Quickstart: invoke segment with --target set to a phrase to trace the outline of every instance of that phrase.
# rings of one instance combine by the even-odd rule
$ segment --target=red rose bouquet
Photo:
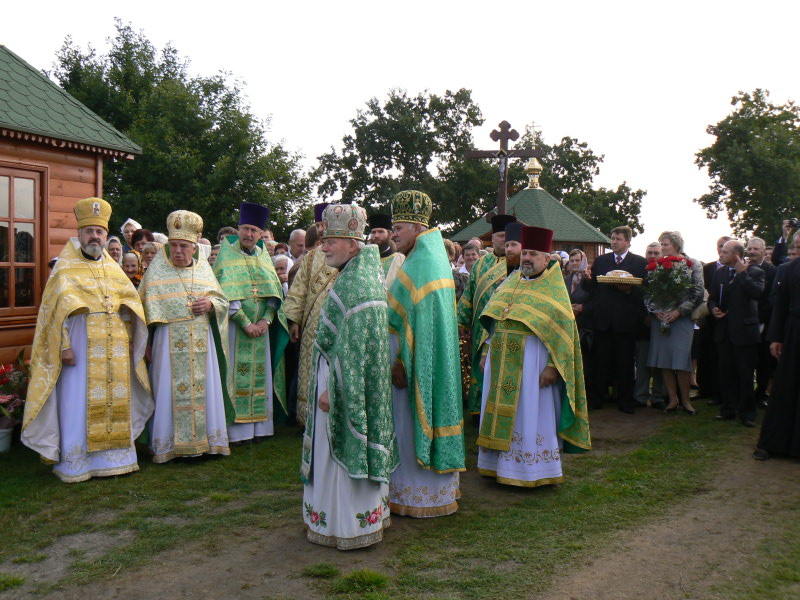
[[[668,256],[657,259],[651,259],[646,268],[648,272],[645,291],[645,301],[648,309],[652,312],[664,312],[675,309],[682,301],[684,292],[692,286],[691,275],[692,261],[681,256]],[[670,325],[662,321],[660,325],[662,334],[668,334]]]

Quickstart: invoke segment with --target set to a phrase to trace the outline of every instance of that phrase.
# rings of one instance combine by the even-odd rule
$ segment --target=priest
[[[559,483],[563,480],[561,453],[590,450],[589,427],[578,332],[559,262],[550,258],[553,230],[536,227],[523,227],[520,265],[497,290],[480,317],[480,323],[490,336],[485,345],[488,352],[484,361],[481,420],[478,441],[478,469],[481,474],[496,478],[499,483],[527,487]]]
[[[459,300],[457,311],[458,326],[462,333],[471,336],[471,370],[469,394],[466,405],[469,414],[476,415],[480,412],[480,401],[482,385],[482,378],[479,365],[481,344],[484,338],[479,318],[496,288],[504,279],[507,273],[505,254],[506,226],[517,221],[516,217],[509,215],[496,215],[491,221],[493,253],[481,257],[472,268],[464,292]]]
[[[133,441],[142,431],[153,410],[153,403],[144,359],[147,337],[144,312],[136,290],[117,264],[104,250],[111,211],[109,203],[99,198],[87,198],[77,202],[74,209],[79,236],[70,240],[61,252],[44,290],[32,348],[31,372],[23,423],[22,442],[40,454],[43,460],[54,465],[54,473],[64,482],[80,482],[99,476],[119,475],[139,470]]]
[[[308,396],[310,400],[303,442],[301,472],[304,483],[303,517],[309,541],[343,550],[355,549],[379,542],[389,522],[388,490],[389,478],[398,461],[392,414],[387,309],[385,290],[380,279],[381,266],[377,247],[362,243],[366,212],[356,205],[332,204],[324,212],[321,250],[328,265],[337,269],[339,274],[323,305],[316,335]]]
[[[318,247],[309,251],[303,258],[285,300],[284,308],[289,327],[290,338],[293,343],[300,342],[300,352],[297,376],[297,419],[302,425],[305,421],[310,372],[312,368],[313,348],[320,311],[329,291],[333,285],[338,274],[337,269],[326,264],[324,253]],[[328,203],[320,203],[314,206],[316,225],[321,229],[322,214]]]
[[[369,243],[377,246],[379,250],[383,276],[385,287],[388,289],[391,283],[395,278],[405,259],[405,256],[397,251],[394,243],[391,239],[392,222],[391,215],[383,214],[373,214],[368,217],[370,231],[369,238]]]
[[[150,425],[150,445],[154,462],[163,463],[178,457],[192,457],[204,454],[230,455],[226,421],[234,416],[226,384],[227,368],[228,314],[229,303],[218,283],[209,264],[197,248],[203,225],[201,217],[193,212],[178,210],[167,216],[168,244],[160,250],[147,270],[139,288],[150,332],[151,379],[156,409]]]
[[[406,255],[406,260],[388,291],[390,341],[391,345],[394,417],[401,463],[392,476],[390,486],[390,508],[394,513],[416,517],[435,517],[454,513],[458,508],[459,472],[465,470],[458,336],[455,314],[455,292],[451,269],[440,231],[428,227],[433,205],[428,195],[418,191],[403,191],[393,197],[393,237],[398,251]]]
[[[273,397],[278,399],[286,414],[284,351],[288,342],[288,327],[282,307],[282,289],[271,258],[261,239],[269,217],[269,208],[255,203],[245,202],[240,204],[238,234],[224,237],[213,271],[229,303],[229,354],[231,361],[228,371],[228,389],[235,411],[234,423],[228,426],[228,442],[235,443],[263,439],[274,434]]]

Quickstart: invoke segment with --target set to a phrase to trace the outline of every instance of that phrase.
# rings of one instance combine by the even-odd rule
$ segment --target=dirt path
[[[636,530],[620,532],[607,551],[559,580],[547,594],[534,597],[541,600],[716,599],[711,588],[745,566],[751,552],[771,530],[763,525],[767,511],[779,510],[782,503],[800,500],[800,481],[797,462],[781,460],[758,463],[750,458],[752,444],[749,440],[725,461],[705,491],[680,506],[663,507],[663,518]],[[166,552],[143,570],[117,572],[112,578],[78,588],[64,589],[44,597],[52,600],[96,598],[119,599],[157,597],[182,598],[323,598],[310,579],[300,575],[305,566],[325,561],[338,565],[344,573],[357,568],[384,570],[383,563],[392,556],[392,539],[402,537],[404,531],[421,525],[417,521],[395,517],[383,544],[352,552],[340,552],[307,543],[299,523],[275,529],[240,532],[225,539]],[[634,418],[606,408],[595,415],[592,422],[595,452],[626,452],[657,430],[664,417],[653,410],[640,411]],[[69,565],[69,552],[62,552],[61,562],[14,566],[27,578],[25,589],[0,594],[0,598],[43,598],[26,593],[36,581],[54,581],[53,573]],[[464,475],[462,489],[464,495],[489,493],[503,495],[502,487],[488,488],[473,471]],[[59,546],[82,546],[76,541],[60,540]],[[92,548],[102,546],[102,540],[92,540]],[[82,548],[86,558],[91,557],[91,548]]]

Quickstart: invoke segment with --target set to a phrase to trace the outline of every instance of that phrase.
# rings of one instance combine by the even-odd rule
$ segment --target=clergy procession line
[[[287,297],[263,241],[270,210],[260,205],[242,202],[238,230],[224,239],[212,266],[198,247],[204,225],[200,215],[180,209],[167,216],[168,242],[153,257],[137,286],[105,249],[112,206],[100,198],[86,198],[75,205],[79,233],[62,250],[45,288],[32,351],[31,378],[21,440],[41,455],[62,481],[71,482],[138,471],[136,443],[147,446],[155,463],[206,454],[227,455],[234,444],[273,435],[276,415],[295,413],[304,426],[300,474],[304,484],[303,517],[309,541],[346,550],[380,542],[392,514],[435,518],[458,510],[459,473],[466,470],[459,333],[454,278],[440,230],[428,227],[433,203],[422,191],[405,191],[394,196],[391,215],[375,215],[369,221],[379,245],[365,244],[366,210],[354,204],[317,205],[315,212],[322,244],[305,255]],[[497,293],[472,314],[476,356],[485,356],[474,373],[486,384],[470,397],[469,411],[481,413],[479,471],[504,483],[531,487],[562,482],[561,452],[589,450],[590,442],[578,331],[558,261],[551,259],[552,230],[513,224],[508,240],[519,247],[519,269],[490,280]],[[287,405],[285,351],[290,342],[299,343],[297,408]],[[481,266],[467,284],[482,290]],[[381,241],[388,247],[389,229],[397,251],[386,252]],[[495,228],[515,219],[497,217]]]

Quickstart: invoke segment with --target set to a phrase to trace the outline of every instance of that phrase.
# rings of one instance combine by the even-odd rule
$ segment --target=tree
[[[800,193],[800,109],[791,101],[781,105],[774,105],[768,101],[768,90],[756,89],[752,94],[740,91],[731,101],[734,111],[715,125],[708,126],[707,132],[716,138],[713,144],[697,153],[695,162],[699,168],[706,167],[712,181],[709,193],[693,200],[705,208],[709,218],[716,218],[724,209],[738,236],[752,231],[755,235],[771,237],[780,230],[783,219],[797,215],[797,199]]]
[[[437,222],[442,223],[458,223],[475,218],[481,214],[482,196],[491,197],[494,184],[491,175],[487,176],[485,165],[464,163],[463,154],[473,145],[472,128],[484,122],[480,110],[472,99],[470,90],[462,89],[455,92],[448,90],[441,96],[424,92],[412,97],[404,90],[391,90],[386,101],[382,103],[375,97],[350,122],[354,131],[343,138],[340,153],[334,149],[318,158],[319,166],[314,174],[322,179],[317,192],[326,197],[339,196],[343,202],[360,202],[370,209],[388,211],[391,198],[398,191],[411,188],[425,190],[435,199]],[[468,207],[466,215],[463,207]]]
[[[385,103],[373,97],[351,122],[354,132],[343,137],[342,151],[333,150],[319,157],[319,166],[314,174],[322,180],[317,192],[328,197],[339,195],[344,202],[356,201],[376,210],[387,211],[392,195],[402,189],[417,187],[429,193],[434,200],[436,221],[445,230],[458,230],[495,208],[497,195],[497,165],[487,161],[464,159],[465,151],[474,149],[473,128],[483,123],[480,109],[473,101],[469,90],[461,89],[441,96],[424,93],[411,98],[405,90],[391,90]],[[637,232],[644,231],[639,219],[644,190],[633,191],[624,183],[615,190],[593,189],[592,182],[603,159],[576,138],[565,137],[556,145],[545,144],[540,132],[533,134],[530,129],[521,139],[518,145],[525,148],[537,147],[544,150],[542,186],[595,226],[605,231],[622,223],[628,224]],[[527,185],[524,162],[512,160],[509,172],[509,192],[513,194]]]
[[[54,75],[63,88],[142,147],[144,153],[132,161],[107,162],[104,178],[104,195],[115,206],[112,228],[131,216],[150,229],[164,230],[168,213],[179,208],[194,210],[204,218],[206,234],[213,238],[220,227],[238,223],[237,209],[241,201],[246,200],[270,206],[278,235],[288,232],[293,216],[310,203],[310,180],[301,170],[298,157],[266,139],[268,121],[261,121],[250,112],[239,84],[224,73],[209,77],[189,77],[187,60],[180,57],[176,49],[169,44],[160,52],[140,33],[116,20],[117,35],[107,55],[99,56],[92,47],[82,52],[68,36],[58,54]]]
[[[604,160],[604,155],[596,155],[587,143],[568,136],[564,137],[556,144],[551,145],[545,142],[541,132],[529,127],[518,143],[523,148],[539,148],[545,153],[541,161],[543,170],[540,180],[541,187],[546,190],[600,231],[606,233],[618,225],[629,225],[635,234],[643,233],[644,227],[640,220],[642,201],[647,192],[641,189],[633,191],[624,181],[614,190],[593,187],[593,180],[600,172],[600,165]],[[511,165],[508,181],[515,191],[527,186],[527,177],[524,172],[525,163],[518,162]]]

